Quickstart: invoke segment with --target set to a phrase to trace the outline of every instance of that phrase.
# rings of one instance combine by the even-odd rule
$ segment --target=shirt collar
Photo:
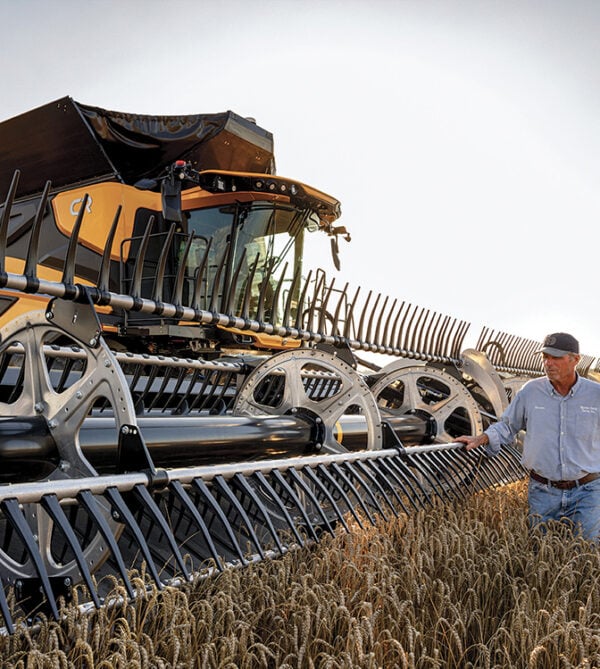
[[[569,397],[574,396],[578,389],[581,385],[581,377],[576,371],[576,380],[566,396],[563,396],[558,393],[548,378],[546,376],[544,379],[549,390],[551,394],[560,397]]]

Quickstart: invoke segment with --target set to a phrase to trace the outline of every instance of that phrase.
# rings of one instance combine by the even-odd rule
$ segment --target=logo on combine
[[[79,209],[82,202],[83,202],[83,198],[76,198],[71,202],[70,207],[70,211],[71,215],[75,216],[79,213]],[[91,214],[91,210],[92,200],[91,196],[88,195],[86,207],[86,212]]]

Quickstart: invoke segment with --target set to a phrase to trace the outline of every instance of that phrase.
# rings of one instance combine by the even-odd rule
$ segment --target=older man
[[[576,370],[580,358],[578,341],[568,333],[556,333],[546,336],[541,351],[546,376],[528,381],[519,391],[498,422],[492,425],[482,435],[457,437],[456,441],[465,443],[467,450],[481,446],[491,455],[498,453],[502,445],[511,443],[520,430],[525,430],[522,458],[522,462],[529,472],[528,500],[530,521],[532,526],[552,520],[571,521],[587,540],[600,540],[600,384],[580,376]]]

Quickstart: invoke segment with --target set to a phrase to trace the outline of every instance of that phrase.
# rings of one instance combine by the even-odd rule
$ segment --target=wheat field
[[[286,669],[501,668],[538,669],[600,667],[600,558],[595,548],[570,534],[568,527],[554,526],[544,535],[529,535],[526,518],[525,483],[520,483],[478,494],[451,505],[436,504],[427,511],[344,533],[270,561],[195,582],[180,589],[154,590],[132,603],[86,614],[73,607],[63,622],[43,624],[35,634],[21,630],[13,636],[0,639],[2,669],[82,668],[106,669],[159,668]]]

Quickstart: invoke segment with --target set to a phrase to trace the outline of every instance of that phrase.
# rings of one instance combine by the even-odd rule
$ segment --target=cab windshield
[[[293,276],[301,274],[305,231],[315,229],[315,217],[310,210],[303,210],[270,202],[237,203],[220,207],[201,209],[186,212],[188,233],[193,232],[195,236],[186,259],[187,276],[195,276],[202,271],[201,290],[196,295],[197,306],[203,309],[211,309],[271,322],[280,321],[287,304],[290,317],[295,317],[300,281],[293,282]]]

